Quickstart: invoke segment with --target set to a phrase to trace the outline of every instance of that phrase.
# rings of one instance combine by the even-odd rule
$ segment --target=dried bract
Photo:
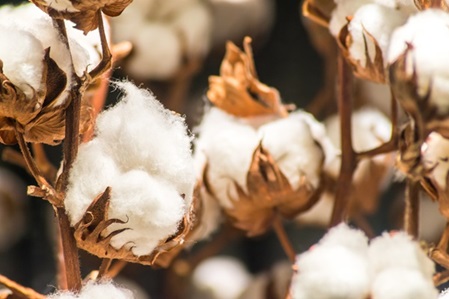
[[[302,14],[306,17],[320,25],[327,27],[329,24],[331,14],[335,7],[335,2],[331,0],[304,0],[302,8]]]
[[[258,80],[252,55],[252,50],[250,45],[251,40],[248,36],[244,41],[244,52],[231,42],[228,42],[226,54],[221,65],[220,72],[220,76],[209,76],[209,89],[207,93],[208,99],[217,107],[230,114],[241,117],[247,117],[265,115],[285,115],[286,111],[281,103],[279,93],[276,89],[270,87],[262,83]]]
[[[66,19],[71,21],[76,24],[76,28],[80,29],[86,34],[90,31],[95,30],[98,26],[99,11],[103,12],[105,15],[113,17],[120,15],[122,12],[133,0],[101,0],[97,1],[93,0],[66,0],[62,1],[44,0],[31,0],[34,4],[47,13],[53,18],[58,19]]]

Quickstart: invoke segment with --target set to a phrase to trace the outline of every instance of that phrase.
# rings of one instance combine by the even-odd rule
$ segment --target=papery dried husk
[[[220,69],[220,76],[209,76],[209,89],[207,92],[207,97],[214,105],[230,114],[240,117],[247,117],[278,114],[284,116],[287,114],[285,107],[282,105],[279,93],[276,89],[268,86],[259,81],[256,73],[253,59],[251,45],[251,39],[247,36],[244,40],[244,53],[232,42],[227,43],[227,50]]]
[[[304,0],[302,7],[302,14],[309,19],[318,24],[324,27],[328,27],[330,20],[332,12],[336,5],[334,1],[330,0]]]
[[[348,28],[350,20],[340,31],[337,38],[337,43],[343,55],[350,65],[352,66],[354,75],[362,79],[363,79],[379,83],[386,83],[386,70],[384,66],[384,63],[382,51],[378,43],[374,37],[363,27],[363,34],[365,53],[365,57],[366,65],[364,66],[357,60],[353,58],[350,53],[349,49],[352,43],[352,38],[349,32]],[[368,45],[368,40],[374,44],[375,49],[375,53],[374,60],[372,60],[369,54]]]
[[[75,28],[82,30],[86,34],[90,31],[95,30],[99,26],[98,15],[99,11],[103,12],[105,15],[113,17],[119,16],[123,11],[133,0],[66,0],[71,2],[74,8],[74,11],[61,10],[57,10],[48,5],[45,0],[29,0],[32,2],[38,7],[54,19],[64,19],[69,20],[76,24]]]
[[[254,236],[262,234],[268,230],[277,214],[281,215],[288,218],[293,218],[298,214],[312,207],[319,197],[315,195],[317,191],[307,180],[305,176],[302,177],[299,187],[294,191],[288,180],[281,171],[268,151],[260,144],[254,151],[251,164],[247,174],[247,192],[239,184],[234,183],[237,194],[237,198],[232,198],[233,207],[224,209],[226,214],[230,219],[234,226],[246,232],[248,236]],[[205,172],[205,185],[209,193],[214,194],[214,190],[207,178],[207,166]]]
[[[448,6],[444,0],[414,0],[415,5],[418,9],[423,10],[431,8],[436,8],[441,9],[447,11],[449,11],[449,7]]]
[[[110,241],[113,237],[129,229],[125,227],[106,234],[107,228],[114,223],[126,224],[127,220],[113,219],[108,219],[108,212],[111,193],[111,189],[109,186],[105,191],[96,197],[90,205],[82,218],[75,226],[75,237],[78,247],[88,252],[101,258],[116,259],[146,265],[164,267],[168,267],[173,259],[184,247],[187,239],[192,232],[192,228],[195,227],[195,215],[196,209],[200,209],[200,204],[197,198],[194,196],[192,203],[188,212],[184,217],[180,224],[176,234],[160,242],[156,248],[149,255],[135,256],[132,252],[132,244],[126,244],[119,249],[112,247]]]

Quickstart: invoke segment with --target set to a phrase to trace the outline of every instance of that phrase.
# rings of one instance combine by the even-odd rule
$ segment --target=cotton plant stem
[[[341,144],[341,150],[342,152],[340,173],[337,182],[335,197],[335,201],[332,213],[330,225],[331,227],[335,226],[341,222],[346,220],[347,216],[347,203],[352,187],[352,176],[357,164],[356,160],[356,156],[352,146],[351,118],[352,116],[352,73],[350,67],[346,62],[341,52],[339,53],[337,62],[338,64],[338,88],[337,95],[338,107],[340,118]]]
[[[100,10],[97,12],[98,26],[98,30],[99,32],[102,49],[102,58],[100,62],[89,74],[90,78],[94,80],[100,76],[107,71],[110,70],[112,62],[112,55],[110,51],[106,36],[103,20],[101,11]]]
[[[404,224],[404,229],[407,233],[415,238],[419,237],[418,236],[419,218],[419,183],[408,179],[406,185],[405,201]]]
[[[29,172],[31,176],[31,174],[28,168],[24,158],[22,154],[15,150],[11,148],[7,147],[5,147],[2,152],[2,160],[9,163],[13,164],[22,168]]]
[[[23,299],[21,298],[32,299],[44,299],[47,297],[43,295],[39,293],[38,293],[32,289],[27,287],[25,287],[17,283],[2,275],[0,275],[0,285],[3,285],[13,292],[13,294],[12,298],[18,298]]]
[[[273,223],[273,228],[284,251],[292,264],[295,263],[296,257],[296,253],[292,245],[284,228],[281,217],[277,214],[274,218]]]
[[[110,266],[108,270],[105,274],[104,276],[112,279],[116,277],[125,267],[128,263],[128,262],[122,260],[118,260]]]
[[[445,270],[443,271],[438,273],[434,275],[433,280],[435,286],[437,287],[449,281],[449,270]]]
[[[98,276],[100,278],[102,278],[106,276],[109,270],[112,263],[112,259],[107,258],[103,258],[99,269]]]

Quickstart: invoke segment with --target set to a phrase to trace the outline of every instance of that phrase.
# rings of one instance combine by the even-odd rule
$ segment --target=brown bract
[[[279,92],[274,88],[268,86],[262,83],[258,80],[252,55],[251,42],[251,38],[247,37],[244,40],[244,53],[232,42],[227,42],[227,50],[220,69],[220,76],[209,76],[209,89],[207,92],[207,97],[214,105],[230,114],[241,117],[246,117],[277,114],[286,116],[287,112],[281,102]]]
[[[261,144],[254,151],[251,164],[247,174],[247,192],[236,183],[234,184],[237,192],[237,198],[232,198],[233,207],[225,209],[225,212],[232,222],[234,226],[245,231],[248,236],[255,236],[263,233],[270,228],[275,217],[279,214],[288,218],[292,218],[304,211],[312,207],[320,196],[315,196],[317,192],[307,180],[305,176],[303,176],[299,187],[294,190],[285,176],[281,171],[268,151],[263,148]],[[205,185],[209,193],[214,194],[213,189],[207,179],[207,166],[204,173]]]
[[[75,9],[74,11],[62,10],[57,10],[52,7],[50,3],[53,1],[35,0],[29,0],[34,3],[34,4],[53,18],[58,19],[66,19],[71,21],[76,24],[76,28],[83,31],[86,35],[90,31],[95,30],[98,26],[98,14],[101,10],[105,15],[113,17],[120,15],[122,12],[133,0],[65,0],[70,1]]]
[[[199,203],[195,195],[189,211],[184,217],[180,224],[176,234],[160,242],[158,246],[148,255],[136,256],[132,253],[132,244],[125,244],[121,249],[116,249],[110,245],[110,241],[113,237],[129,229],[129,228],[119,229],[106,234],[107,228],[114,223],[126,224],[127,220],[113,219],[108,219],[108,211],[110,199],[111,188],[109,186],[106,190],[95,198],[86,211],[83,217],[75,226],[75,237],[78,247],[88,252],[101,258],[116,259],[134,263],[139,263],[145,265],[168,267],[173,259],[184,247],[187,237],[192,233],[192,229],[195,224],[195,209],[199,209]]]
[[[334,1],[330,0],[304,0],[302,7],[302,14],[309,19],[318,24],[325,27],[328,27],[332,12],[336,5]]]
[[[349,50],[352,43],[352,37],[348,31],[348,27],[351,20],[348,20],[348,22],[340,31],[337,38],[337,43],[343,55],[350,65],[352,66],[354,74],[358,77],[367,80],[379,83],[385,83],[386,81],[385,70],[382,52],[375,38],[367,31],[363,27],[363,36],[365,53],[365,59],[366,65],[363,66],[360,61],[355,59],[351,57]],[[374,60],[372,60],[369,54],[368,45],[368,41],[373,43],[375,48],[375,53]]]
[[[65,110],[70,102],[69,100],[60,105],[56,106],[57,99],[61,95],[65,88],[67,83],[67,76],[49,56],[49,49],[47,49],[43,62],[44,68],[40,90],[35,90],[31,98],[27,98],[23,91],[12,83],[3,72],[0,61],[0,142],[4,144],[14,144],[17,142],[16,137],[16,132],[23,135],[27,142],[51,144],[52,145],[57,144],[64,138],[65,130]],[[84,105],[82,112],[83,131],[89,126],[88,121],[90,114],[88,105]]]
[[[449,9],[448,4],[447,6],[446,1],[442,0],[414,0],[415,5],[418,9],[423,10],[430,8],[437,8],[442,9],[446,11],[448,11]]]

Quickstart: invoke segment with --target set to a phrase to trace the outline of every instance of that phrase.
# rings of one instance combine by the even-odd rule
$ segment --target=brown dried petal
[[[233,198],[233,208],[224,210],[236,227],[246,231],[248,236],[254,236],[264,233],[271,225],[277,212],[286,217],[293,217],[311,207],[311,200],[315,190],[311,186],[304,177],[303,181],[297,190],[293,190],[288,180],[282,173],[274,160],[268,152],[260,144],[254,152],[251,164],[247,176],[247,192],[244,191],[242,187],[235,183],[235,187],[237,192],[237,198]],[[206,183],[206,187],[209,186],[209,192],[213,194],[210,184]]]
[[[101,11],[105,14],[112,17],[120,15],[125,8],[133,1],[131,0],[69,0],[77,11],[76,12],[64,11],[59,11],[52,8],[44,0],[31,0],[33,3],[53,18],[60,19],[66,19],[75,23],[77,28],[81,30],[86,34],[90,31],[95,30],[98,26],[98,12]]]
[[[385,83],[386,81],[385,70],[382,52],[375,38],[367,31],[363,27],[363,34],[365,53],[365,57],[366,65],[364,66],[360,64],[360,61],[353,59],[350,54],[349,49],[352,43],[352,38],[348,30],[349,22],[341,29],[338,35],[337,43],[346,59],[351,65],[354,73],[357,77],[379,83]],[[367,38],[374,44],[375,48],[375,54],[374,61],[371,60],[368,49]]]
[[[209,76],[209,89],[207,92],[208,99],[217,107],[231,114],[241,117],[247,117],[260,115],[277,114],[284,115],[286,112],[281,103],[279,94],[277,90],[262,83],[258,80],[253,61],[251,45],[251,40],[248,36],[244,41],[245,52],[243,52],[234,44],[228,41],[227,50],[220,69],[220,76]]]
[[[335,2],[331,0],[306,0],[303,2],[302,11],[303,15],[321,26],[328,27],[332,11],[335,7]]]

